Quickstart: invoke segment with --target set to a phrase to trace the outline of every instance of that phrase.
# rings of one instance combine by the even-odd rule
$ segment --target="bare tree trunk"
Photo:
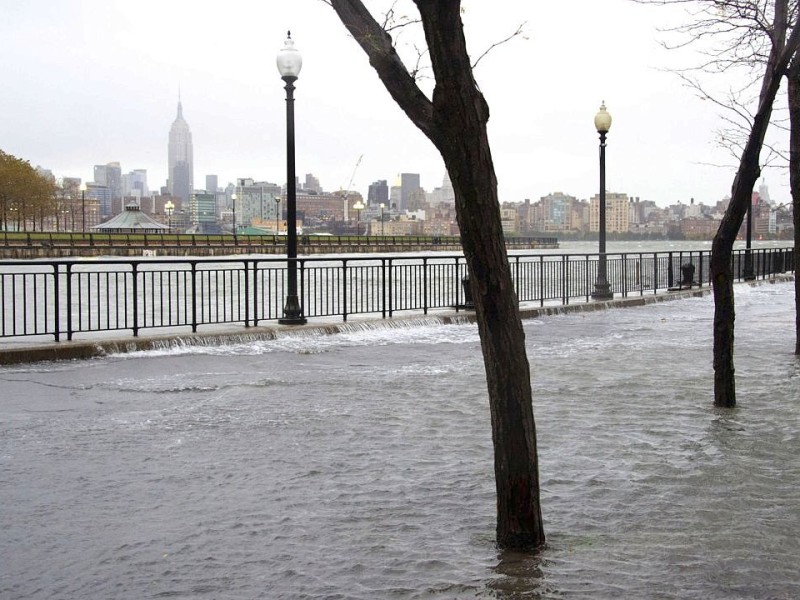
[[[543,545],[545,540],[540,506],[537,451],[529,368],[522,325],[503,238],[496,180],[486,126],[489,116],[488,107],[474,80],[461,20],[459,0],[414,0],[419,10],[430,54],[436,84],[431,102],[424,96],[396,54],[387,33],[375,22],[360,0],[330,0],[342,21],[364,50],[390,94],[415,124],[434,144],[442,155],[453,185],[463,248],[470,273],[485,366],[493,432],[497,497],[497,541],[502,547],[533,548]]]
[[[796,339],[795,354],[800,356],[800,277],[797,272],[800,261],[800,56],[794,55],[788,74],[788,101],[790,120],[790,144],[789,171],[793,213],[794,235],[795,300],[795,331]]]
[[[731,407],[736,404],[734,363],[733,359],[735,310],[734,303],[732,264],[731,260],[733,244],[746,212],[752,201],[752,191],[761,171],[759,159],[765,135],[769,125],[773,105],[781,80],[800,41],[800,30],[795,22],[788,44],[785,39],[788,27],[787,12],[787,0],[776,0],[771,52],[766,67],[758,107],[746,145],[740,158],[739,168],[732,187],[731,200],[712,243],[712,253],[710,267],[715,304],[714,325],[714,404],[718,406]]]

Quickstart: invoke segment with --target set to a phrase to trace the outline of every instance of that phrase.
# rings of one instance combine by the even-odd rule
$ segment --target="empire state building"
[[[183,117],[181,101],[179,97],[177,108],[177,116],[171,127],[169,134],[168,153],[168,175],[167,186],[169,193],[187,203],[189,202],[193,189],[193,155],[192,136],[188,124]]]

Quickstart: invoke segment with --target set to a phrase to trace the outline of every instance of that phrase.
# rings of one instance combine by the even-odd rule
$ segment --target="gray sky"
[[[221,186],[239,177],[285,183],[285,93],[274,60],[289,28],[305,61],[296,86],[297,174],[314,173],[327,191],[347,187],[360,156],[352,187],[365,195],[370,182],[386,178],[391,185],[399,172],[418,172],[427,191],[441,184],[445,167],[430,143],[407,119],[384,90],[362,52],[329,7],[319,0],[228,0],[223,3],[170,0],[3,0],[4,17],[0,23],[0,77],[4,83],[0,99],[0,149],[63,175],[93,180],[92,165],[120,161],[124,173],[144,167],[152,190],[164,185],[167,169],[167,137],[175,116],[179,89],[194,143],[195,187],[203,188],[206,174],[217,174]],[[691,54],[680,55],[661,49],[657,27],[674,23],[678,10],[636,5],[628,0],[541,2],[529,0],[464,0],[466,34],[474,57],[527,21],[526,35],[494,49],[478,66],[475,76],[491,107],[490,136],[502,201],[534,200],[557,190],[585,199],[598,191],[597,138],[592,117],[604,99],[613,118],[607,149],[607,188],[664,205],[691,199],[711,205],[729,193],[735,169],[706,166],[733,161],[712,142],[720,123],[716,106],[700,100],[663,68],[691,61]],[[766,175],[773,200],[789,199],[786,174],[776,170]],[[378,12],[387,2],[367,0]]]

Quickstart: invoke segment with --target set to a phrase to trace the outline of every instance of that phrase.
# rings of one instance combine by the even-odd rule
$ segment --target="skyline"
[[[195,188],[210,174],[218,175],[220,187],[243,177],[285,184],[285,93],[274,61],[289,28],[305,63],[296,85],[297,175],[314,174],[329,192],[348,187],[365,194],[370,183],[384,178],[391,184],[398,173],[420,173],[422,187],[429,191],[441,185],[445,169],[435,149],[396,106],[330,7],[319,0],[252,6],[243,0],[230,0],[224,12],[180,0],[167,4],[144,0],[133,7],[119,0],[53,0],[45,17],[27,2],[14,2],[0,29],[0,43],[12,60],[0,66],[0,75],[10,84],[0,102],[0,149],[52,171],[57,177],[72,176],[92,181],[92,166],[117,161],[125,172],[146,168],[151,190],[164,186],[167,178],[167,140],[180,92],[184,114],[193,134]],[[665,206],[679,201],[712,204],[728,195],[736,169],[707,166],[732,162],[714,143],[715,131],[722,126],[717,109],[681,85],[677,76],[662,69],[687,65],[693,54],[660,49],[657,26],[668,26],[683,10],[638,5],[626,0],[539,7],[519,0],[499,0],[489,7],[477,0],[464,1],[465,31],[474,57],[527,21],[525,34],[493,49],[477,66],[474,75],[490,106],[489,131],[501,202],[533,201],[556,191],[588,199],[598,191],[597,137],[592,118],[604,100],[613,118],[607,146],[607,188]],[[782,171],[770,169],[763,178],[778,203],[788,198],[788,178]]]

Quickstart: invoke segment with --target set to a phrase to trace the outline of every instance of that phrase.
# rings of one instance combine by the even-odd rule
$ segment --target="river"
[[[533,378],[547,547],[537,556],[498,551],[494,543],[495,512],[491,438],[483,368],[475,325],[392,327],[333,335],[308,335],[219,347],[189,347],[80,361],[0,368],[0,598],[439,599],[490,598],[508,599],[619,598],[787,599],[800,597],[800,508],[796,500],[800,482],[800,363],[794,355],[793,283],[736,286],[738,408],[724,411],[712,408],[711,333],[713,302],[709,296],[626,309],[555,316],[524,322]]]

